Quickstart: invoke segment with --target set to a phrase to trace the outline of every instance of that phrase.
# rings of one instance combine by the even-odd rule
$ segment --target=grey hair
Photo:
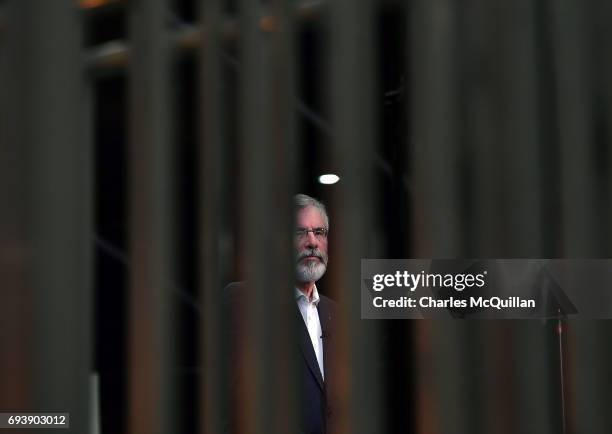
[[[296,212],[307,207],[311,206],[317,208],[321,214],[324,220],[325,224],[325,228],[329,230],[329,220],[325,206],[323,203],[314,198],[304,194],[297,194],[294,196],[294,200]]]

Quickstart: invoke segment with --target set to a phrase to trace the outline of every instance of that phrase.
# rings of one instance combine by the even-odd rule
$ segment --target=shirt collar
[[[316,285],[313,286],[313,290],[311,296],[311,301],[309,301],[315,305],[318,305],[320,298]],[[294,288],[295,292],[295,299],[297,300],[302,299],[308,302],[308,301],[305,294],[297,288]]]

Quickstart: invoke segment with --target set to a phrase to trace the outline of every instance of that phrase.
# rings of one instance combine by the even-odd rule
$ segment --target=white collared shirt
[[[320,298],[315,284],[311,296],[311,300],[308,300],[305,294],[295,287],[295,298],[305,324],[307,328],[322,376],[324,379],[323,356],[323,349],[322,330],[317,308]]]

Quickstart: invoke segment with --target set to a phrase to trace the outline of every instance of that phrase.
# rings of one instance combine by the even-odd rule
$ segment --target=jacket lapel
[[[323,335],[323,361],[325,378],[328,378],[328,376],[332,351],[331,339],[332,335],[331,320],[331,312],[328,304],[325,298],[322,297],[317,307],[320,322]]]
[[[296,311],[298,318],[299,325],[298,328],[298,341],[300,349],[308,367],[315,377],[320,388],[324,391],[324,385],[323,380],[316,357],[308,331],[299,310],[296,305]],[[325,363],[325,356],[324,361]]]

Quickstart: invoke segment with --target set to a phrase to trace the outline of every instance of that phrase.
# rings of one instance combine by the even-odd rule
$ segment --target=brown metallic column
[[[517,195],[516,185],[511,184],[513,170],[525,160],[518,157],[506,162],[504,157],[510,153],[512,141],[507,138],[522,134],[507,127],[518,122],[513,113],[521,103],[519,95],[515,95],[517,84],[504,69],[515,66],[512,62],[517,54],[515,41],[532,37],[531,33],[518,39],[513,31],[507,32],[506,27],[515,27],[519,31],[519,22],[506,19],[512,6],[484,0],[469,0],[462,5],[461,38],[457,50],[462,60],[459,91],[462,96],[463,130],[461,138],[466,150],[466,178],[470,180],[466,194],[470,199],[466,222],[466,249],[464,254],[469,257],[484,258],[506,257],[510,249],[505,243],[506,239],[504,204],[512,204],[504,199],[504,189],[510,188],[513,196]],[[502,434],[510,434],[517,431],[517,410],[514,363],[507,356],[509,352],[516,351],[514,344],[514,330],[509,321],[478,321],[470,326],[462,341],[469,345],[464,375],[471,379],[466,388],[469,397],[473,430]],[[512,105],[500,101],[510,98],[515,100]],[[487,372],[487,376],[480,376],[479,372]],[[520,90],[525,86],[518,83]]]
[[[598,236],[596,232],[596,219],[600,209],[596,194],[598,189],[595,183],[594,138],[591,123],[593,119],[593,104],[589,82],[591,70],[591,64],[587,56],[588,50],[586,7],[579,1],[569,0],[552,4],[551,16],[553,28],[557,99],[558,103],[558,139],[559,143],[563,222],[563,254],[569,257],[593,257],[597,255],[594,243]]]
[[[612,424],[612,415],[601,402],[609,399],[609,393],[601,379],[605,376],[612,361],[612,352],[607,344],[612,336],[612,328],[609,321],[576,322],[568,324],[568,362],[570,370],[568,385],[571,395],[567,402],[569,425],[577,431],[599,430]],[[588,21],[586,33],[589,37],[588,41],[594,53],[590,59],[590,81],[595,92],[590,94],[594,97],[590,104],[594,107],[602,107],[602,118],[599,122],[604,123],[606,134],[602,137],[595,134],[594,141],[598,148],[593,166],[601,169],[602,165],[598,160],[602,155],[601,150],[606,149],[607,158],[604,171],[597,173],[593,167],[591,175],[600,179],[603,173],[603,183],[597,182],[598,195],[595,199],[597,203],[605,207],[607,212],[596,211],[597,231],[592,254],[602,257],[610,257],[611,234],[609,222],[612,215],[612,201],[600,198],[609,198],[612,192],[612,105],[612,82],[609,75],[612,70],[612,60],[603,54],[612,47],[612,39],[607,29],[607,24],[612,16],[612,6],[609,2],[601,1],[594,4],[589,8],[582,4],[581,16],[586,16]],[[598,124],[591,123],[591,128],[597,132]],[[608,238],[603,238],[607,229]],[[572,417],[575,421],[572,427]]]
[[[593,124],[595,116],[594,89],[590,86],[594,64],[588,55],[591,42],[589,35],[592,30],[590,5],[577,1],[570,0],[551,4],[556,80],[556,93],[558,104],[558,135],[560,155],[560,163],[563,257],[597,257],[604,251],[599,242],[602,230],[608,223],[598,224],[603,211],[601,197],[598,192],[602,185],[596,182],[597,169],[596,158],[596,138]],[[606,430],[610,420],[608,411],[599,405],[607,399],[608,393],[601,380],[603,365],[599,363],[605,359],[606,335],[597,321],[581,321],[567,323],[572,354],[569,359],[575,370],[567,383],[574,392],[572,401],[576,405],[567,407],[570,419],[575,410],[575,432]]]
[[[240,99],[237,104],[240,115],[239,169],[235,172],[239,177],[240,223],[240,259],[245,281],[244,301],[247,308],[241,315],[245,330],[243,338],[237,344],[240,350],[239,366],[240,388],[236,411],[237,430],[241,433],[282,433],[295,431],[295,417],[298,411],[296,378],[294,372],[295,334],[294,325],[296,310],[293,289],[293,259],[294,207],[293,203],[295,163],[295,127],[292,10],[286,1],[271,2],[265,12],[258,3],[246,0],[240,3],[240,58]]]
[[[451,258],[463,257],[466,252],[466,225],[464,221],[465,194],[463,172],[465,168],[462,158],[463,145],[459,125],[458,86],[460,79],[456,38],[458,22],[456,3],[445,0],[416,1],[412,9],[410,42],[412,71],[410,122],[413,132],[414,159],[411,163],[414,171],[418,212],[423,215],[416,231],[424,233],[424,242],[417,246],[416,257]],[[468,392],[473,380],[463,372],[468,366],[470,330],[465,323],[438,320],[418,322],[417,331],[417,342],[424,344],[426,339],[432,339],[426,354],[417,349],[419,372],[426,375],[417,378],[417,413],[426,419],[419,424],[420,433],[431,428],[440,433],[468,433],[474,430],[475,419],[469,410]]]
[[[25,118],[26,108],[23,95],[27,80],[25,39],[19,29],[25,29],[26,10],[16,0],[2,6],[2,29],[0,33],[0,83],[4,92],[0,100],[0,171],[2,179],[0,183],[0,201],[3,211],[0,215],[0,268],[4,283],[0,308],[0,377],[4,387],[0,388],[0,407],[26,411],[34,405],[34,382],[32,377],[34,348],[33,313],[31,309],[34,296],[30,276],[32,269],[30,256],[32,248],[30,244],[26,219],[28,215],[28,149],[25,135],[27,122]],[[8,23],[13,26],[9,32]]]
[[[129,107],[130,127],[129,174],[130,178],[129,197],[129,253],[132,266],[129,285],[129,396],[128,431],[132,434],[159,434],[181,430],[176,424],[173,407],[177,398],[171,380],[171,356],[174,352],[172,330],[172,312],[173,300],[170,294],[173,252],[172,238],[174,205],[172,199],[172,159],[171,129],[172,111],[170,107],[170,50],[166,25],[167,15],[166,2],[162,0],[130,2],[129,19],[131,50],[129,69]]]
[[[413,56],[412,85],[412,118],[414,157],[412,164],[416,178],[417,195],[423,203],[424,225],[420,230],[424,231],[429,244],[424,247],[435,257],[457,257],[461,255],[463,244],[462,206],[460,184],[461,180],[460,141],[457,119],[456,85],[458,78],[454,47],[455,15],[454,3],[448,0],[416,1],[412,10],[412,28],[411,51]]]
[[[360,279],[361,259],[373,255],[376,229],[374,216],[377,202],[374,177],[374,141],[377,136],[377,113],[374,97],[376,75],[375,62],[374,2],[335,1],[331,3],[329,20],[330,50],[329,55],[330,75],[329,88],[332,129],[332,149],[333,167],[338,167],[341,180],[335,189],[332,207],[330,268],[332,296],[337,300],[340,312],[336,326],[337,331],[333,341],[337,356],[330,377],[336,384],[332,401],[332,433],[369,433],[386,432],[382,418],[381,371],[377,361],[380,357],[379,326],[376,322],[361,320],[361,283]]]
[[[612,48],[612,35],[607,30],[607,21],[612,18],[612,4],[604,0],[600,0],[596,8],[596,16],[595,23],[597,31],[595,37],[598,42],[599,51],[597,51],[595,57],[601,59],[603,63],[599,72],[597,85],[601,84],[604,109],[603,121],[607,126],[612,125],[612,81],[608,78],[612,76],[612,58],[603,54]],[[606,178],[605,185],[607,197],[612,196],[612,128],[606,128],[607,133],[604,138],[607,154],[606,169],[604,173]],[[612,257],[612,228],[608,225],[604,225],[607,229],[607,237],[605,243],[607,247],[602,253],[602,257]],[[605,217],[606,222],[612,221],[612,201],[608,201]]]
[[[502,5],[500,13],[505,23],[502,28],[500,82],[504,110],[502,112],[503,127],[500,132],[499,145],[501,152],[503,189],[500,193],[505,197],[504,209],[507,222],[506,235],[507,233],[505,257],[541,257],[542,251],[542,169],[547,157],[542,155],[539,131],[541,124],[538,87],[538,63],[539,57],[536,51],[536,33],[535,6],[531,0],[521,0]]]
[[[543,176],[545,166],[553,163],[553,158],[544,152],[542,121],[540,106],[538,73],[541,66],[541,56],[537,51],[537,40],[536,4],[530,0],[522,0],[502,5],[500,13],[504,20],[501,44],[502,53],[500,73],[502,77],[500,84],[504,109],[501,113],[503,122],[500,137],[501,159],[503,163],[503,188],[501,192],[505,199],[502,209],[505,222],[504,257],[540,258],[543,254],[543,206],[545,202]],[[534,430],[540,432],[560,432],[560,395],[551,392],[557,389],[559,381],[558,372],[559,362],[556,347],[556,338],[554,322],[522,322],[514,323],[512,347],[514,356],[513,376],[516,382],[516,421],[518,430]]]
[[[226,318],[222,318],[222,289],[227,283],[229,265],[220,245],[228,236],[229,204],[233,201],[228,187],[231,171],[228,162],[228,143],[224,128],[224,111],[223,90],[222,60],[221,54],[222,26],[221,2],[217,0],[199,1],[199,14],[202,31],[200,35],[199,59],[200,131],[200,161],[199,178],[201,194],[199,198],[200,246],[200,294],[202,302],[201,333],[202,338],[200,352],[203,363],[200,387],[202,402],[200,416],[201,434],[212,434],[222,432],[229,423],[229,370],[227,353],[230,343],[223,341],[222,328],[227,327]]]
[[[504,246],[503,214],[502,207],[504,200],[502,192],[503,182],[501,145],[504,143],[501,136],[504,105],[499,102],[500,89],[502,78],[500,60],[503,55],[502,45],[503,33],[494,31],[500,27],[505,18],[501,12],[498,3],[485,0],[468,0],[462,7],[461,38],[457,50],[460,54],[462,69],[459,79],[466,80],[458,87],[462,97],[462,112],[463,129],[461,138],[466,150],[466,158],[469,183],[467,193],[471,199],[466,222],[466,253],[469,257],[486,258],[502,257]]]
[[[62,411],[70,413],[70,432],[85,432],[88,428],[89,375],[91,367],[91,230],[92,224],[91,141],[85,129],[89,126],[86,88],[81,68],[82,36],[78,10],[73,2],[12,2],[5,2],[5,30],[2,34],[2,89],[8,92],[2,102],[1,148],[3,157],[8,157],[1,201],[4,211],[0,226],[2,267],[8,272],[2,303],[3,339],[3,383],[8,385],[2,396],[2,408],[35,411]]]

